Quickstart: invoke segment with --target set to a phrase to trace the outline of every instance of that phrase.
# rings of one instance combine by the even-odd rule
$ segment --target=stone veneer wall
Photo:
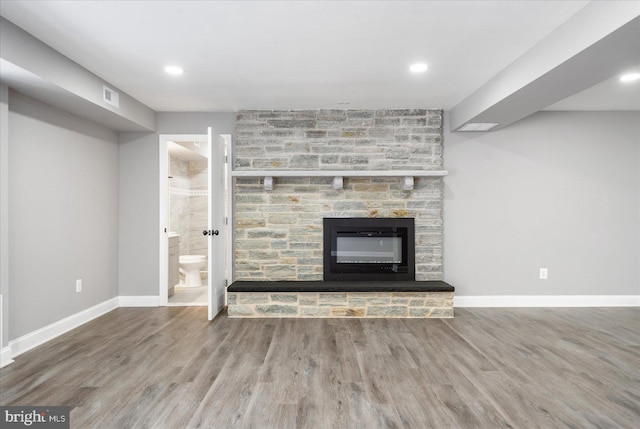
[[[384,177],[344,178],[344,190],[333,190],[331,177],[275,178],[274,191],[264,191],[261,178],[234,178],[234,235],[235,280],[322,280],[322,217],[415,217],[416,239],[416,280],[441,280],[443,275],[442,264],[442,225],[443,185],[442,178],[416,178],[413,190],[403,191],[400,177]],[[442,170],[442,111],[430,109],[394,109],[388,110],[242,111],[238,112],[233,164],[235,170]]]

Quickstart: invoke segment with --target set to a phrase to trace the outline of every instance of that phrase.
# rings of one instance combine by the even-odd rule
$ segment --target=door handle
[[[219,235],[219,230],[203,230],[203,235]]]

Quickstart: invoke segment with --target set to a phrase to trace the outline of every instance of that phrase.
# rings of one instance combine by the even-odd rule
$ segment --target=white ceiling
[[[157,111],[231,111],[239,109],[370,108],[417,107],[452,108],[584,7],[589,1],[191,1],[11,1],[1,0],[0,14],[103,79]],[[555,105],[555,109],[573,109],[590,105],[589,110],[601,110],[604,105],[620,110],[619,98],[600,88],[593,94]],[[430,67],[426,74],[417,76],[409,73],[408,66],[414,61],[426,61]],[[162,69],[167,63],[183,66],[186,73],[180,77],[167,76]],[[640,84],[625,86],[633,91],[628,99],[637,101],[634,108],[640,110]]]

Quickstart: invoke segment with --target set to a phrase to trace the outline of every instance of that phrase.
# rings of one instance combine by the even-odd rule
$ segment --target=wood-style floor
[[[317,428],[337,429],[418,428],[638,428],[640,421],[640,308],[584,309],[456,309],[456,319],[427,320],[419,319],[229,319],[223,314],[210,323],[206,321],[206,307],[120,308],[19,357],[0,372],[1,405],[70,405],[72,428]]]

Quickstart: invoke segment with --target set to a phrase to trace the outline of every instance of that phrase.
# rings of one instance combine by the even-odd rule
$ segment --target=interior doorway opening
[[[192,141],[167,141],[168,163],[168,208],[167,212],[168,236],[168,306],[208,306],[208,260],[210,256],[208,252],[208,236],[202,234],[203,230],[208,230],[209,179],[208,162],[210,151],[207,136],[196,136]]]
[[[216,135],[210,127],[207,134],[173,135],[159,135],[160,149],[159,180],[160,196],[159,303],[163,306],[207,305],[209,321],[224,308],[225,302],[229,252],[227,248],[229,244],[227,229],[229,221],[227,152],[231,136]]]

